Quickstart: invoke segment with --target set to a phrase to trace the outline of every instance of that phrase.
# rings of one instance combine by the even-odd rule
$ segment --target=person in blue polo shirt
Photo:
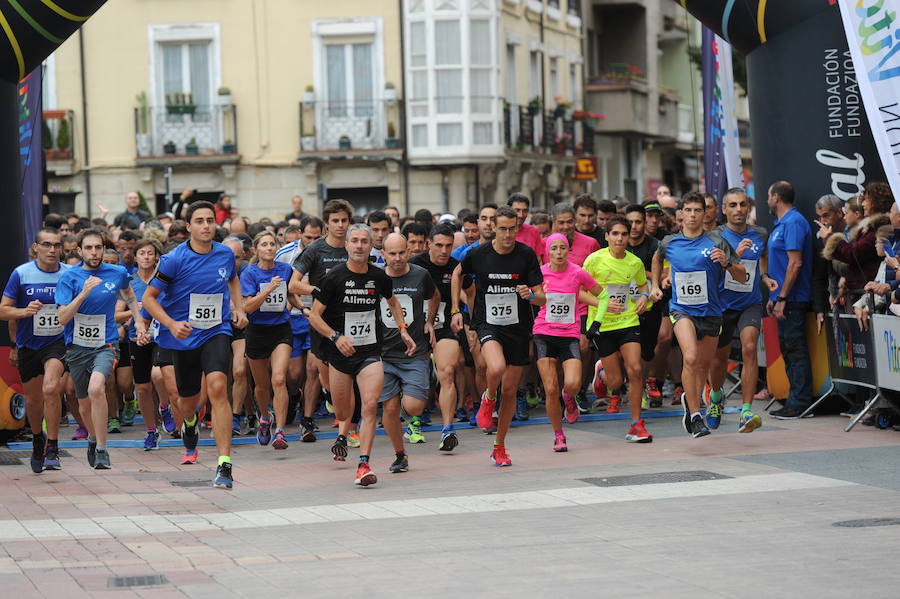
[[[60,395],[60,384],[64,369],[65,344],[63,338],[63,328],[59,321],[55,297],[56,288],[60,275],[70,267],[59,262],[62,249],[61,236],[57,229],[47,228],[39,230],[32,247],[36,259],[15,268],[0,299],[0,319],[12,321],[15,329],[15,355],[26,401],[27,418],[33,434],[32,469],[35,473],[59,469],[58,436],[61,410]],[[42,421],[46,418],[47,437],[42,433]]]
[[[790,182],[780,181],[770,185],[767,202],[770,212],[777,218],[769,239],[769,275],[778,283],[779,295],[768,302],[766,311],[777,319],[779,343],[790,385],[790,391],[784,407],[771,413],[773,417],[780,419],[798,419],[812,403],[812,380],[811,367],[804,326],[805,313],[810,310],[812,269],[812,237],[811,228],[805,217],[794,207],[794,187]]]
[[[124,267],[103,263],[105,234],[97,229],[85,229],[78,235],[78,245],[82,260],[81,265],[66,270],[60,277],[55,294],[60,324],[64,325],[64,335],[67,348],[65,357],[75,388],[80,410],[89,432],[87,457],[89,465],[96,469],[110,469],[110,462],[106,444],[108,413],[106,390],[107,379],[112,373],[118,358],[119,341],[117,324],[115,318],[117,300],[121,297],[125,302],[136,324],[136,335],[138,339],[146,337],[146,329],[140,317],[138,302],[130,285],[131,277]]]
[[[158,270],[143,297],[143,306],[161,325],[156,343],[162,347],[173,350],[174,367],[179,396],[179,412],[185,416],[182,438],[186,451],[184,461],[191,463],[196,460],[196,447],[199,440],[198,410],[201,403],[201,384],[205,373],[208,396],[212,407],[215,440],[219,458],[213,485],[218,488],[233,488],[231,456],[232,422],[231,406],[228,399],[227,376],[231,362],[232,320],[240,329],[247,325],[233,251],[228,247],[212,240],[216,227],[214,206],[210,202],[196,201],[189,206],[186,214],[189,239],[161,258]],[[157,298],[164,293],[161,304]]]

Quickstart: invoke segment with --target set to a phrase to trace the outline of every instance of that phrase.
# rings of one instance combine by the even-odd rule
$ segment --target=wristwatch
[[[339,331],[335,330],[333,334],[331,335],[330,340],[331,342],[336,343],[336,342],[342,335],[343,334]]]
[[[788,301],[786,300],[788,299],[782,296],[777,296],[775,300],[775,303],[784,302]]]

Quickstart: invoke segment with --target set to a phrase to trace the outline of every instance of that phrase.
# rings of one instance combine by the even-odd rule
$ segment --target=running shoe
[[[641,406],[641,410],[645,410],[649,409],[649,397],[647,394],[646,390],[642,390]]]
[[[199,451],[195,448],[193,449],[186,449],[183,457],[182,458],[182,465],[186,465],[195,464],[199,456]]]
[[[456,418],[457,422],[469,422],[469,416],[464,408],[458,408],[456,412]]]
[[[330,415],[324,404],[319,407],[319,409],[314,413],[313,418],[317,419],[321,419],[326,418]]]
[[[395,459],[389,467],[389,472],[394,473],[400,473],[408,471],[408,458],[405,454],[400,456],[396,456]]]
[[[232,463],[226,462],[221,464],[217,467],[215,476],[213,482],[213,486],[216,488],[231,489],[233,486]]]
[[[88,439],[87,450],[87,460],[90,468],[94,468],[96,457],[96,449],[97,445],[96,440],[90,441],[92,440]]]
[[[175,421],[172,415],[170,407],[168,406],[164,408],[160,408],[159,412],[161,417],[163,429],[166,433],[171,435],[175,433],[177,429]]]
[[[338,435],[333,444],[331,450],[334,461],[345,461],[348,454],[348,443],[346,437],[342,435]]]
[[[419,417],[413,416],[410,421],[404,434],[404,438],[411,443],[417,444],[427,442],[424,436],[421,432],[420,421]]]
[[[684,394],[684,387],[680,384],[674,385],[672,405],[680,405],[682,402]]]
[[[43,462],[43,470],[61,470],[61,463],[59,457],[59,453],[58,446],[52,445],[48,443],[46,449]]]
[[[301,433],[300,438],[301,442],[316,442],[316,437],[315,433],[316,427],[312,418],[305,417],[301,417],[300,424]]]
[[[347,437],[347,442],[348,446],[352,448],[356,448],[360,447],[361,443],[360,437],[358,432],[354,431],[349,433]]]
[[[337,428],[340,426],[340,422],[338,419],[334,418],[332,424],[331,423],[331,428]]]
[[[241,435],[241,418],[239,414],[233,414],[232,425],[232,431],[233,435]]]
[[[710,429],[715,430],[720,426],[721,421],[724,410],[724,402],[720,397],[719,401],[714,401],[710,400],[706,413],[706,424]]]
[[[504,446],[498,445],[494,445],[491,455],[491,459],[497,467],[511,466],[512,464],[511,459],[510,459]]]
[[[149,451],[155,449],[159,447],[159,432],[156,430],[148,430],[145,440],[143,445],[144,451]]]
[[[525,397],[527,404],[528,408],[533,408],[537,407],[540,403],[541,398],[536,388],[534,383],[528,383],[525,387]]]
[[[260,419],[259,423],[259,427],[257,431],[256,436],[259,445],[264,446],[268,445],[270,442],[272,437],[271,430],[271,420]]]
[[[32,442],[32,453],[30,459],[30,464],[31,468],[34,473],[41,473],[44,468],[44,461],[46,444],[46,440],[43,434],[34,434]]]
[[[284,450],[288,448],[288,444],[285,438],[284,430],[278,429],[275,433],[272,445],[275,450]]]
[[[88,430],[83,426],[79,426],[73,435],[72,440],[83,440],[87,439],[88,435]]]
[[[451,451],[458,446],[459,442],[454,430],[452,427],[445,427],[441,433],[441,439],[438,448],[441,451]]]
[[[521,390],[517,392],[516,399],[516,408],[514,416],[514,419],[518,421],[526,421],[529,419],[528,410],[528,405],[524,394]]]
[[[498,426],[498,417],[492,417],[491,421],[491,425],[487,428],[482,429],[482,433],[486,435],[490,435],[496,433]]]
[[[703,419],[701,415],[695,415],[691,421],[691,433],[692,437],[696,438],[704,436],[709,435],[711,431],[707,426]]]
[[[427,426],[431,424],[430,411],[431,410],[425,409],[422,414],[419,418],[420,420],[420,425]]]
[[[135,417],[137,412],[137,400],[132,399],[123,401],[122,422],[121,422],[123,426],[133,426]]]
[[[603,379],[604,368],[600,359],[598,359],[595,364],[594,371],[594,376],[592,382],[592,387],[594,394],[598,399],[601,398],[606,397],[607,393],[607,387]]]
[[[473,410],[470,412],[468,421],[470,426],[474,427],[478,427],[477,416],[480,409],[480,404],[476,405],[473,405]]]
[[[188,450],[194,450],[198,444],[199,438],[199,434],[198,427],[200,423],[200,419],[198,415],[193,425],[189,426],[186,421],[182,423],[182,439],[184,447]]]
[[[259,421],[256,414],[250,414],[247,418],[247,435],[255,434],[257,430]]]
[[[639,419],[636,423],[631,426],[626,436],[626,441],[637,443],[648,443],[652,442],[653,438],[651,434],[646,429],[645,423],[644,419]]]
[[[328,395],[325,395],[324,406],[328,414],[334,415],[334,408],[332,403],[330,394],[326,394]]]
[[[578,420],[580,413],[578,406],[574,398],[567,393],[563,392],[562,395],[563,401],[565,405],[565,416],[566,420],[569,424],[573,424]]]
[[[359,465],[356,473],[355,484],[365,487],[377,483],[377,478],[367,462],[361,462]]]
[[[553,452],[568,452],[567,441],[565,435],[562,430],[554,432],[554,437]]]
[[[95,455],[95,462],[92,468],[99,470],[105,470],[110,469],[111,465],[109,455],[107,450],[103,449],[97,449]]]
[[[655,377],[647,377],[645,388],[645,392],[649,400],[649,404],[651,408],[657,408],[662,406],[662,394],[659,388],[657,380]]]
[[[482,396],[480,405],[477,414],[477,424],[480,428],[485,429],[489,428],[492,423],[496,400],[488,398],[486,390]]]
[[[119,420],[115,418],[109,418],[108,421],[108,434],[121,434],[121,426]]]
[[[682,422],[684,430],[689,434],[693,433],[692,432],[691,425],[691,418],[690,414],[685,398],[685,394],[683,391],[679,397],[678,395],[677,402],[673,399],[673,405],[681,405],[683,412],[683,417]]]
[[[620,408],[621,400],[620,396],[616,395],[612,395],[608,397],[609,404],[606,410],[606,414],[615,414],[620,412]]]
[[[761,417],[749,411],[742,411],[740,415],[740,419],[738,431],[740,433],[750,433],[762,426]]]

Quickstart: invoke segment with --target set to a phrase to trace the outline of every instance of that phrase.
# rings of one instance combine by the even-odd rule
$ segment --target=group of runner
[[[607,413],[618,413],[626,387],[631,416],[627,441],[652,442],[641,408],[661,403],[656,355],[674,334],[683,355],[684,428],[696,438],[719,426],[725,409],[722,388],[732,337],[739,336],[743,357],[743,401],[738,430],[748,433],[762,424],[750,408],[756,385],[756,346],[762,314],[761,285],[774,292],[779,284],[766,273],[766,231],[747,224],[751,203],[741,189],[732,189],[723,198],[724,225],[708,231],[706,198],[690,192],[682,199],[682,230],[658,241],[645,227],[660,207],[653,202],[626,207],[624,214],[604,215],[604,228],[576,230],[575,222],[598,207],[588,195],[553,207],[553,228],[546,236],[528,223],[529,198],[515,193],[504,206],[486,205],[463,220],[461,230],[449,222],[397,231],[392,217],[381,210],[354,224],[353,207],[342,199],[326,202],[321,219],[308,217],[281,240],[271,228],[262,229],[252,240],[253,260],[244,265],[245,243],[238,236],[217,241],[215,205],[200,200],[188,206],[185,217],[188,239],[167,251],[153,238],[138,239],[126,265],[104,260],[111,241],[106,230],[87,228],[77,235],[78,264],[62,262],[63,237],[56,228],[41,229],[32,245],[33,259],[14,270],[0,300],[0,318],[10,323],[33,436],[32,471],[59,469],[60,395],[67,384],[74,386],[78,420],[87,428],[87,461],[95,469],[111,468],[107,439],[110,388],[123,359],[131,366],[136,397],[147,428],[146,450],[157,448],[161,430],[182,438],[185,464],[197,461],[200,424],[209,408],[218,458],[213,486],[232,488],[231,444],[252,376],[259,444],[286,450],[291,388],[301,396],[300,439],[316,441],[314,414],[321,393],[332,408],[339,430],[330,452],[335,461],[346,461],[350,445],[360,447],[355,483],[367,487],[378,480],[369,462],[381,405],[381,423],[396,453],[388,471],[401,473],[410,467],[403,441],[424,442],[420,420],[433,393],[444,424],[437,449],[450,452],[460,444],[453,424],[460,416],[495,434],[490,459],[498,466],[512,465],[506,442],[523,384],[542,384],[556,452],[568,451],[562,418],[573,424],[585,408],[578,404],[588,378]],[[700,409],[706,384],[711,386],[705,420]]]

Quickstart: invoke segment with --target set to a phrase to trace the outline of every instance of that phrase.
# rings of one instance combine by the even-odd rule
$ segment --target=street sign
[[[580,157],[576,158],[576,164],[574,174],[574,179],[583,181],[596,180],[598,168],[597,165],[597,159],[594,155],[587,157]]]

